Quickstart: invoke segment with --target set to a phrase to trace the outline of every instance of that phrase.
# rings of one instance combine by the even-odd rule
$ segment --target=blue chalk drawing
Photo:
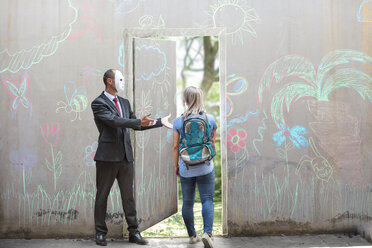
[[[84,161],[87,166],[95,166],[94,156],[95,156],[98,145],[98,143],[99,142],[95,141],[90,145],[86,146],[85,150],[85,154]]]
[[[260,111],[258,110],[254,111],[256,112],[248,112],[245,114],[237,118],[234,118],[227,122],[227,128],[228,128],[234,125],[241,124],[246,122],[252,117],[256,117],[258,116]]]
[[[29,110],[30,116],[32,115],[32,104],[30,100],[26,97],[29,87],[29,78],[27,74],[28,73],[24,73],[23,78],[17,81],[5,78],[3,78],[5,90],[13,99],[11,103],[10,104],[10,108],[12,112],[12,113],[16,113],[21,105],[25,108]]]
[[[115,13],[122,15],[125,15],[130,13],[136,10],[141,4],[145,2],[145,0],[108,0],[111,2],[119,2],[115,9]]]
[[[359,10],[357,14],[357,18],[358,22],[372,22],[372,1],[370,0],[364,0],[361,4]],[[364,9],[371,10],[368,12],[369,11],[364,11],[370,14],[366,16],[362,16],[362,13]]]
[[[122,64],[123,56],[123,49],[124,43],[122,42],[119,48],[118,65],[119,64],[122,68],[123,66],[123,62]]]
[[[304,147],[310,146],[308,141],[303,135],[307,132],[305,127],[299,126],[295,126],[291,128],[291,129],[282,124],[281,125],[281,130],[273,134],[273,135],[272,139],[276,142],[277,146],[281,146],[284,141],[286,141],[287,138],[292,141],[292,142],[296,147],[300,149],[302,145]]]
[[[148,61],[152,61],[154,65],[158,66],[158,67],[151,71],[147,72],[143,72],[140,76],[135,78],[136,81],[145,80],[149,80],[153,77],[159,76],[165,69],[167,64],[167,61],[166,54],[158,48],[153,46],[141,45],[143,46],[138,46],[135,48],[136,52],[147,53],[146,57]]]

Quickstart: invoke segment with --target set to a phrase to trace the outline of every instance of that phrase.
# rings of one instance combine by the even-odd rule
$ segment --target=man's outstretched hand
[[[156,122],[157,121],[148,117],[152,114],[148,114],[146,115],[141,118],[141,126],[145,127],[154,125]]]
[[[161,118],[161,121],[162,125],[169,129],[172,129],[173,127],[173,126],[170,122],[169,124],[169,120],[168,120],[171,115],[170,113],[168,116]]]

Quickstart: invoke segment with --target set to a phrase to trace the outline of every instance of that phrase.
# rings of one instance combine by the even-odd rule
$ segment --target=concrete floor
[[[337,234],[333,235],[314,235],[292,236],[273,236],[251,237],[214,237],[214,247],[221,247],[247,248],[266,247],[285,248],[304,247],[310,248],[321,247],[351,247],[362,248],[367,247],[371,248],[372,244],[367,242],[366,240],[359,236],[352,236],[341,234]],[[0,239],[0,248],[17,248],[21,247],[30,248],[60,248],[64,247],[71,248],[96,247],[94,240],[72,239],[34,239],[30,240],[20,239]],[[188,238],[149,238],[149,246],[137,246],[139,245],[129,243],[127,239],[108,239],[108,247],[137,247],[181,248],[202,248],[204,243],[200,242],[194,245],[188,244]]]

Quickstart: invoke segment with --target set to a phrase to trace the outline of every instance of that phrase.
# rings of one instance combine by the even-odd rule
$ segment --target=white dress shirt
[[[115,102],[113,100],[118,97],[116,97],[105,91],[104,90],[104,94],[108,97],[110,101],[112,101],[115,106],[116,106]],[[118,104],[120,111],[120,116],[123,117],[123,113],[119,99],[118,100]]]

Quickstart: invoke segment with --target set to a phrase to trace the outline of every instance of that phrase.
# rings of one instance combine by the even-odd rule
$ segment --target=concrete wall
[[[8,0],[0,2],[0,78],[2,85],[0,92],[0,127],[1,187],[0,205],[1,237],[63,237],[94,235],[93,216],[95,185],[95,171],[93,159],[98,134],[93,121],[89,103],[103,90],[102,75],[107,68],[122,68],[126,60],[123,56],[123,28],[206,28],[225,27],[226,51],[225,85],[226,107],[224,156],[227,164],[225,199],[225,229],[232,235],[352,231],[371,232],[372,203],[372,138],[371,134],[372,98],[372,1],[326,0],[266,0],[175,1],[171,0],[71,0],[49,1]],[[113,236],[121,234],[122,212],[118,189],[115,185],[109,200],[109,230]]]

